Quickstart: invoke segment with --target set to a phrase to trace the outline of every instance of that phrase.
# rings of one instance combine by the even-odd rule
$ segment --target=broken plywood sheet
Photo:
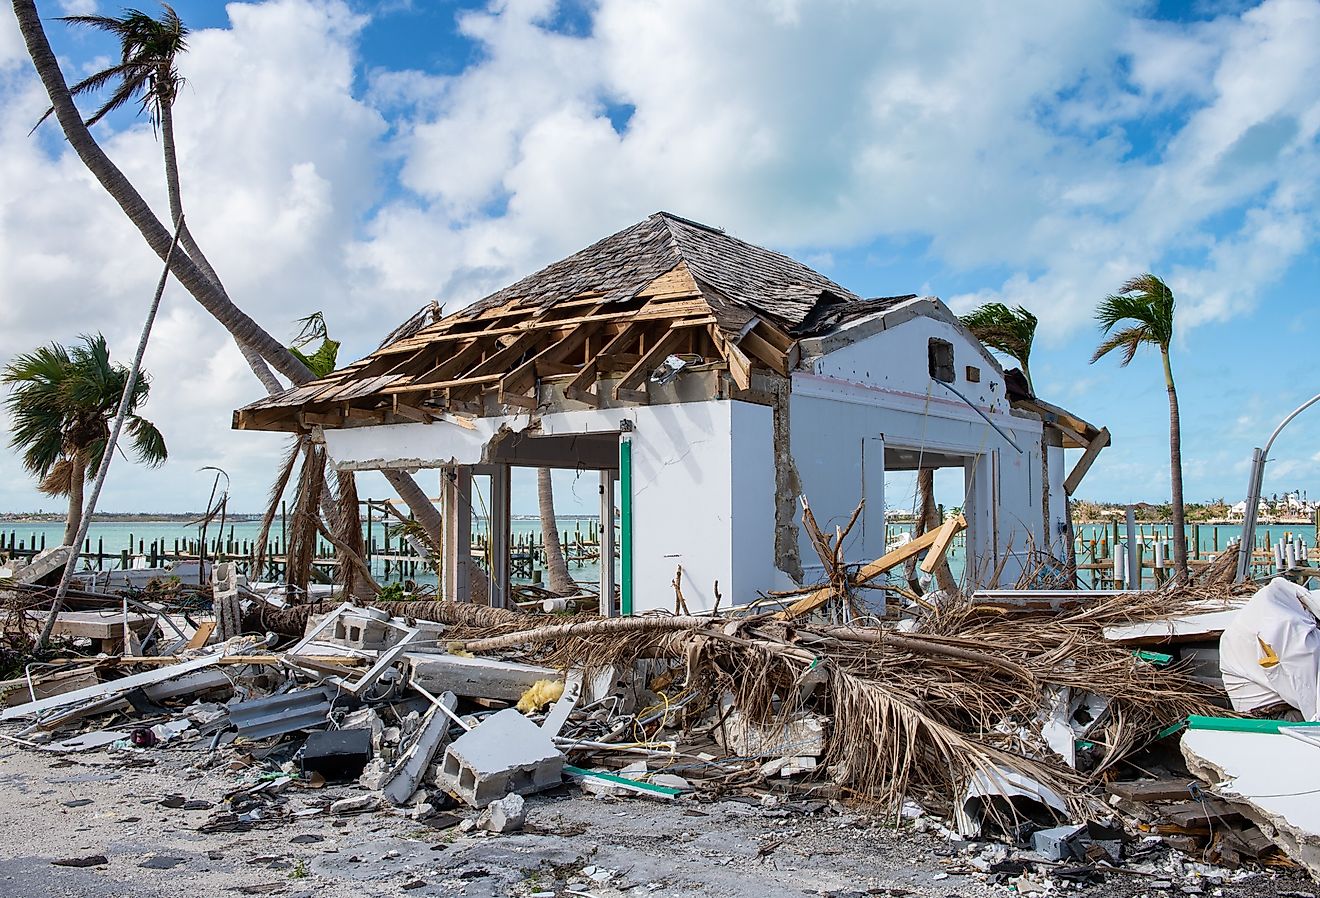
[[[1313,877],[1320,878],[1320,800],[1320,741],[1313,730],[1282,730],[1277,733],[1241,732],[1191,729],[1182,736],[1181,750],[1191,772],[1214,787],[1215,794],[1240,804],[1244,814],[1293,860],[1306,866]]]
[[[219,662],[223,656],[216,654],[148,671],[12,707],[0,711],[0,720],[8,720],[35,715],[50,709],[65,707],[85,702],[108,699],[125,694],[137,688],[149,686],[189,674]]]

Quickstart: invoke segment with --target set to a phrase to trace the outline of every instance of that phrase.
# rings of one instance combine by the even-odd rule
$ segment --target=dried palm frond
[[[256,553],[249,576],[255,579],[260,578],[265,565],[269,534],[275,516],[278,512],[281,499],[287,487],[300,454],[304,438],[300,436],[290,441],[281,464],[279,473],[270,490],[266,510],[262,519],[255,547]]]
[[[325,449],[309,442],[303,442],[303,460],[295,493],[293,509],[290,515],[290,530],[285,551],[285,579],[288,584],[305,591],[311,576],[312,563],[315,557],[321,496],[324,487]]]

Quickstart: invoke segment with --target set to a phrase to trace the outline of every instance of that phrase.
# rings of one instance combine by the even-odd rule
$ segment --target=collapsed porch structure
[[[866,563],[886,549],[885,472],[938,467],[961,469],[967,522],[966,578],[980,584],[1012,583],[1026,566],[1028,551],[1047,552],[1065,565],[1071,544],[1066,500],[1108,434],[1011,386],[1003,369],[939,299],[912,295],[865,300],[789,257],[667,213],[658,213],[439,321],[403,328],[374,353],[328,376],[242,408],[234,415],[235,428],[313,433],[341,470],[440,468],[445,523],[442,595],[468,600],[473,477],[490,477],[490,603],[503,607],[509,600],[510,472],[518,466],[598,471],[601,497],[601,612],[610,616],[674,607],[675,583],[693,612],[816,581],[823,569],[799,523],[802,496],[825,529],[846,523],[860,500],[865,504],[842,550],[848,563]],[[1063,447],[1085,448],[1082,464],[1065,481]],[[620,522],[617,603],[612,520]]]

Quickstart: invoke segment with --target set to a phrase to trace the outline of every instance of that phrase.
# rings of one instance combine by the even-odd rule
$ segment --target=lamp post
[[[1319,393],[1293,411],[1280,422],[1262,448],[1254,449],[1250,477],[1247,490],[1242,537],[1238,549],[1237,570],[1234,583],[1244,582],[1248,577],[1253,546],[1258,508],[1263,479],[1264,468],[1271,446],[1285,426],[1306,409],[1320,401]]]

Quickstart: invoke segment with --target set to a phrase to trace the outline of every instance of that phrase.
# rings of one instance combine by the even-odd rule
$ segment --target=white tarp
[[[1235,710],[1245,712],[1282,701],[1299,710],[1307,721],[1320,720],[1320,598],[1320,591],[1309,591],[1277,577],[1258,591],[1225,629],[1220,642],[1221,670],[1225,687]]]

